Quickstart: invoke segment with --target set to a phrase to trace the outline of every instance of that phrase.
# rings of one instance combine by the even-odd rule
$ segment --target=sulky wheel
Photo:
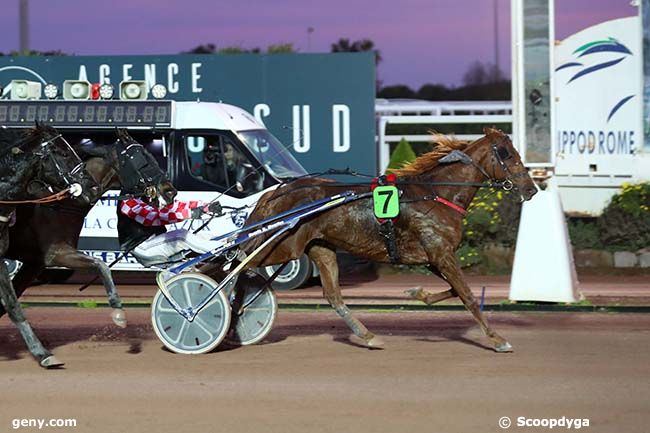
[[[232,319],[230,329],[225,339],[226,344],[237,346],[256,344],[264,339],[272,329],[278,308],[274,291],[266,285],[264,280],[257,276],[251,278],[252,273],[248,273],[239,277],[235,292],[230,294],[232,313]]]
[[[159,289],[153,299],[151,312],[153,328],[156,334],[165,346],[173,352],[185,354],[200,354],[208,352],[217,347],[223,340],[230,326],[231,314],[230,306],[223,289],[190,321],[179,314],[171,305]],[[177,304],[183,308],[196,306],[219,284],[205,275],[197,273],[184,273],[169,279],[166,283],[169,292]]]

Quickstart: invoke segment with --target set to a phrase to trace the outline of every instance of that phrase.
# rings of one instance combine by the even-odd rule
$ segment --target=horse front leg
[[[447,251],[442,254],[429,254],[429,258],[432,266],[436,267],[446,281],[450,283],[452,289],[460,298],[465,306],[472,314],[488,338],[492,341],[495,351],[500,352],[512,352],[512,345],[508,342],[489,326],[483,314],[480,309],[479,305],[465,281],[459,264],[453,251]]]
[[[43,346],[31,327],[24,314],[22,307],[18,301],[6,267],[4,261],[0,260],[0,301],[12,321],[16,326],[21,334],[30,352],[37,360],[42,367],[47,368],[53,368],[65,365],[55,357]]]
[[[54,246],[46,259],[46,266],[60,266],[70,268],[76,270],[93,270],[99,273],[106,292],[109,304],[112,307],[111,318],[118,327],[125,328],[127,325],[126,315],[122,305],[121,299],[118,293],[109,268],[102,260],[88,256],[69,246],[60,244]]]
[[[336,253],[332,249],[319,245],[315,245],[310,248],[308,255],[318,266],[324,295],[327,300],[337,313],[345,322],[356,336],[363,340],[364,344],[368,347],[373,348],[379,348],[384,345],[383,341],[371,332],[356,318],[345,304],[342,298],[339,283],[338,266],[336,258]]]

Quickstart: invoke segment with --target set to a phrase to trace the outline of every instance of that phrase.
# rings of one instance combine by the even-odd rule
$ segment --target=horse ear
[[[452,150],[451,152],[438,160],[438,162],[443,164],[448,163],[460,162],[464,164],[472,164],[472,159],[468,155],[463,152],[459,150]]]
[[[122,128],[117,128],[116,130],[117,140],[116,144],[122,148],[126,148],[129,143],[126,137],[126,131]]]
[[[502,135],[500,136],[505,135],[503,132],[495,127],[485,127],[483,130],[483,131],[485,135],[495,134]]]

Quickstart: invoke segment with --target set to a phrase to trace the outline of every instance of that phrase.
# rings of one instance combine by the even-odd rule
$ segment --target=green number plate
[[[374,211],[376,218],[386,219],[396,218],[399,214],[399,192],[396,186],[390,185],[380,186],[375,188],[373,192]]]

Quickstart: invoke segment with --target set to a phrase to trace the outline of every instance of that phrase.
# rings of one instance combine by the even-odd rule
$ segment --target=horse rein
[[[48,196],[37,199],[30,200],[0,201],[0,204],[35,204],[50,203],[58,201],[64,200],[69,194],[75,197],[79,196],[81,192],[81,185],[74,183],[70,187]]]
[[[52,194],[41,198],[28,200],[0,200],[0,204],[35,204],[50,203],[62,200],[66,198],[68,194],[74,197],[80,196],[83,192],[82,186],[77,182],[75,182],[74,176],[84,168],[84,164],[78,155],[61,134],[59,134],[41,143],[41,149],[45,149],[44,153],[35,152],[34,154],[39,156],[41,160],[47,157],[51,159],[56,169],[68,187],[57,192],[53,192],[52,186],[37,177],[37,178],[31,181],[43,184]],[[48,146],[52,144],[58,137],[62,140],[79,162],[79,163],[68,172],[74,177],[70,180],[66,174],[67,170],[63,169],[55,157],[48,150]]]

